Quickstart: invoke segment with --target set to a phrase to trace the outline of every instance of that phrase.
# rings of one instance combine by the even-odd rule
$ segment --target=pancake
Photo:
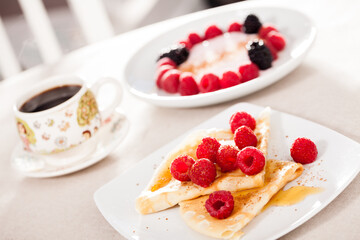
[[[155,172],[152,179],[146,188],[136,200],[136,208],[139,213],[146,214],[157,212],[171,207],[182,201],[196,198],[200,196],[209,194],[215,191],[220,190],[236,191],[263,186],[265,174],[265,169],[256,175],[250,176],[246,175],[239,169],[232,172],[223,173],[218,169],[215,181],[208,187],[204,188],[195,184],[190,181],[186,182],[182,182],[175,179],[171,176],[170,169],[170,165],[175,158],[182,154],[186,154],[192,157],[196,160],[196,151],[197,147],[201,142],[204,137],[214,137],[222,144],[229,144],[234,145],[233,136],[231,130],[216,129],[200,130],[192,134],[171,153],[167,156]],[[270,132],[270,108],[266,108],[258,117],[256,127],[254,132],[258,140],[257,148],[261,150],[266,158],[268,142]]]
[[[189,227],[205,235],[216,238],[225,239],[239,239],[242,234],[241,230],[257,215],[261,212],[263,208],[275,194],[289,182],[295,179],[303,173],[303,166],[297,163],[286,161],[268,160],[266,166],[265,185],[259,188],[241,191],[233,193],[234,199],[234,209],[231,215],[225,219],[217,219],[210,216],[205,207],[205,203],[209,196],[203,196],[196,199],[184,201],[179,203],[180,207],[180,214]]]

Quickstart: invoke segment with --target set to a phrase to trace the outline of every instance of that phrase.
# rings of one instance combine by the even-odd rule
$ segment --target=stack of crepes
[[[136,200],[136,208],[139,213],[146,214],[157,212],[179,204],[180,208],[180,214],[188,225],[193,229],[203,234],[213,237],[223,239],[239,239],[242,234],[241,229],[260,213],[263,208],[275,194],[289,182],[295,179],[302,174],[303,168],[301,164],[287,161],[271,160],[266,159],[266,163],[264,169],[258,174],[249,176],[245,174],[239,169],[231,172],[223,173],[218,169],[215,181],[208,187],[204,188],[191,182],[182,182],[173,178],[170,172],[170,166],[173,160],[180,155],[186,154],[196,159],[196,149],[204,137],[215,137],[221,144],[234,145],[232,130],[210,129],[208,130],[198,131],[190,136],[165,158],[154,174],[149,184],[146,188]],[[205,202],[208,198],[208,195],[219,190],[224,190],[231,191],[234,198],[234,207],[233,211],[229,217],[225,219],[218,219],[210,216],[205,207]],[[270,119],[271,109],[268,107],[261,112],[256,121],[256,127],[254,132],[258,140],[257,148],[263,152],[266,158],[270,132]]]

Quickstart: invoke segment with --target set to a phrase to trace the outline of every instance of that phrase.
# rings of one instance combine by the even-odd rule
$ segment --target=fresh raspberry
[[[222,78],[220,80],[220,84],[221,88],[228,88],[237,85],[241,83],[241,76],[238,74],[232,71],[228,71],[224,73],[223,72]]]
[[[200,81],[199,90],[203,93],[215,91],[220,89],[220,82],[219,77],[211,73],[210,73],[203,75],[203,76]]]
[[[188,42],[192,44],[193,45],[197,44],[201,42],[202,42],[202,38],[196,33],[190,33],[188,36]]]
[[[236,163],[237,155],[239,151],[233,146],[229,145],[221,145],[218,151],[216,162],[221,169],[222,172],[227,172],[235,170],[237,167]]]
[[[161,83],[162,88],[167,92],[171,93],[175,93],[178,91],[179,83],[180,71],[179,71],[176,69],[172,69],[168,71],[167,71],[162,78]]]
[[[192,44],[188,41],[182,40],[184,41],[180,41],[179,44],[181,44],[185,45],[185,46],[189,51],[192,47]]]
[[[259,36],[260,38],[265,39],[269,32],[274,31],[278,32],[278,30],[274,27],[270,25],[264,25],[260,28],[259,32]]]
[[[198,94],[199,92],[198,86],[192,74],[187,72],[183,72],[185,73],[181,73],[179,82],[180,80],[179,91],[180,95],[185,96]]]
[[[278,57],[277,53],[277,49],[275,49],[275,48],[271,43],[270,41],[266,40],[264,41],[266,46],[267,46],[271,53],[273,60],[276,60]]]
[[[237,22],[233,22],[235,23],[230,24],[228,30],[228,32],[241,32],[242,26],[242,25]]]
[[[162,79],[165,73],[170,70],[173,69],[174,69],[174,67],[170,65],[162,65],[164,66],[160,66],[157,70],[156,75],[155,73],[156,77],[156,84],[159,89],[163,88],[162,87]]]
[[[219,148],[221,144],[217,141],[217,139],[210,137],[206,137],[204,138],[203,138],[201,143],[198,146],[196,151],[196,155],[198,159],[202,158],[206,158],[213,162],[216,162],[217,153]]]
[[[251,115],[246,112],[235,112],[230,118],[229,123],[231,127],[232,132],[234,133],[236,130],[238,128],[242,126],[246,126],[250,128],[252,130],[254,130],[256,126],[256,121]]]
[[[176,160],[175,158],[171,164],[170,171],[172,176],[176,179],[180,181],[190,181],[189,173],[192,165],[195,163],[195,160],[191,157],[187,155],[181,155],[176,158]]]
[[[303,164],[307,164],[311,163],[315,161],[318,154],[317,148],[315,144],[310,139],[304,138],[297,138],[292,145],[291,149],[290,150],[291,156],[295,162]]]
[[[258,149],[254,147],[246,147],[239,152],[236,163],[240,170],[247,175],[254,175],[262,171],[265,165],[265,157],[263,153]]]
[[[286,42],[283,36],[279,33],[275,31],[270,31],[272,32],[269,32],[266,38],[266,40],[270,42],[277,51],[279,51],[283,50],[286,44]]]
[[[159,68],[161,66],[165,65],[169,65],[173,67],[174,68],[178,67],[177,66],[175,62],[169,58],[167,57],[163,57],[165,58],[161,58],[157,63],[157,67]]]
[[[216,169],[215,164],[208,159],[204,158],[197,160],[192,166],[189,173],[189,176],[192,182],[202,187],[206,187],[210,186],[213,181],[215,180],[216,176]]]
[[[234,134],[234,141],[236,145],[240,150],[248,146],[252,146],[256,147],[257,145],[257,138],[253,131],[248,127],[246,126],[242,126],[238,128],[237,128]]]
[[[242,82],[246,82],[255,78],[259,76],[259,69],[255,64],[251,63],[239,67],[239,73],[241,74],[242,78]]]
[[[206,210],[207,210],[212,217],[219,219],[224,219],[230,216],[234,208],[234,199],[230,191],[220,190],[220,191],[216,191],[210,194],[208,199],[206,200],[205,205]]]
[[[216,25],[212,25],[208,27],[205,32],[205,37],[203,37],[207,40],[218,36],[224,33],[221,31],[223,30],[219,29]]]

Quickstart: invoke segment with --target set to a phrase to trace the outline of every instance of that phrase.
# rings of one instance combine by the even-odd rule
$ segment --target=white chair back
[[[62,55],[62,50],[58,40],[53,29],[44,5],[42,0],[18,0],[26,20],[37,44],[42,59],[45,64],[52,63],[58,60]],[[114,36],[114,30],[107,14],[102,0],[67,0],[70,8],[78,21],[85,37],[87,43],[93,43]],[[7,78],[21,71],[19,61],[15,54],[10,42],[4,26],[0,17],[0,71],[3,78]]]

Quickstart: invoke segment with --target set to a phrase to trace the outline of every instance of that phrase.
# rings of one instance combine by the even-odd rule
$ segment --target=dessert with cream
[[[156,84],[158,88],[169,93],[180,93],[180,95],[191,95],[215,91],[221,89],[231,87],[253,79],[259,76],[261,70],[265,70],[271,67],[273,61],[277,59],[277,52],[283,50],[286,44],[284,38],[275,27],[268,25],[263,25],[255,15],[249,14],[243,24],[236,22],[229,25],[228,29],[224,31],[214,24],[207,28],[203,36],[196,33],[190,33],[186,40],[174,45],[169,48],[163,50],[158,60],[156,76]]]

